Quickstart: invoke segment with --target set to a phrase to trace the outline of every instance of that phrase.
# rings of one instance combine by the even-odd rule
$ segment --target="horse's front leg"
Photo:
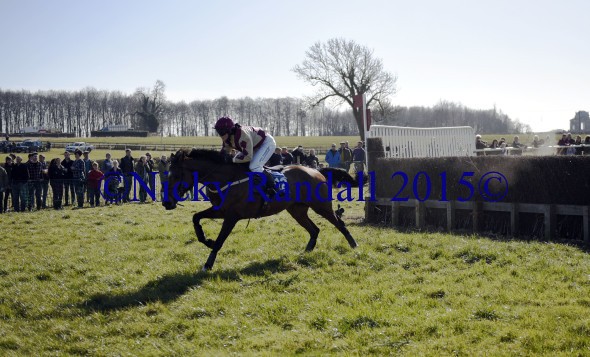
[[[203,211],[196,213],[193,217],[193,221],[195,232],[199,242],[203,243],[206,246],[211,249],[213,249],[215,241],[210,239],[207,239],[201,225],[200,224],[200,220],[204,218],[224,218],[221,214],[220,210],[215,210],[211,207]]]
[[[203,268],[204,271],[211,270],[214,264],[217,254],[222,247],[226,238],[227,238],[235,226],[238,220],[238,219],[233,217],[231,218],[225,218],[223,222],[221,230],[218,237],[215,241],[211,252]]]

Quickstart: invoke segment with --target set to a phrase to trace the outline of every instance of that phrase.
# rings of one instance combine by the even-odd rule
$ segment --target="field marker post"
[[[417,200],[415,202],[415,211],[416,227],[420,229],[424,229],[425,225],[425,203],[421,201]]]
[[[589,216],[590,206],[584,206],[582,209],[583,230],[583,238],[584,242],[586,245],[590,244],[590,218]]]
[[[510,213],[510,219],[511,235],[514,236],[518,234],[519,220],[519,207],[518,203],[515,202],[511,204]]]
[[[391,222],[393,226],[399,226],[399,221],[400,205],[399,201],[393,201],[391,205],[391,213],[392,217],[391,218]]]
[[[546,204],[548,205],[544,205],[544,235],[545,239],[550,240],[553,238],[553,234],[555,223],[555,206],[550,204]]]
[[[452,201],[447,201],[447,231],[451,232],[454,229],[455,225],[456,210],[455,205],[456,207],[455,201],[451,200]]]
[[[473,232],[476,233],[479,231],[481,215],[482,215],[482,202],[480,201],[472,201],[472,214]]]

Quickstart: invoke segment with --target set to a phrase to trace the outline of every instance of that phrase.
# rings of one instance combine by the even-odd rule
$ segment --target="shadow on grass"
[[[79,308],[88,312],[108,312],[142,306],[151,302],[157,302],[168,303],[174,301],[186,293],[190,288],[199,286],[205,281],[213,281],[217,280],[228,281],[242,281],[240,275],[257,276],[262,276],[282,271],[282,260],[276,259],[272,259],[264,262],[254,262],[239,270],[216,271],[212,272],[204,272],[167,275],[155,280],[149,282],[143,287],[136,291],[119,294],[113,293],[96,294],[78,305]]]

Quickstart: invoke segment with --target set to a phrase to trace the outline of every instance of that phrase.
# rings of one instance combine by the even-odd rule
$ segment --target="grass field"
[[[153,136],[148,138],[126,137],[92,138],[50,138],[49,141],[57,143],[71,143],[77,141],[84,141],[92,143],[133,144],[158,145],[182,145],[187,147],[206,146],[218,146],[220,142],[219,138],[214,136],[208,137],[159,137]],[[344,141],[348,141],[350,146],[354,147],[359,139],[359,136],[335,136],[323,137],[319,136],[294,137],[283,137],[275,137],[278,146],[282,147],[286,146],[290,149],[302,144],[305,148],[319,148],[328,149],[331,143],[339,143]],[[118,159],[124,156],[124,150],[94,149],[90,156],[91,159],[104,159],[106,152],[112,153],[113,157]],[[135,159],[149,151],[154,158],[163,155],[169,156],[172,150],[154,150],[153,147],[148,147],[141,150],[136,150],[133,154]],[[485,134],[482,139],[490,143],[495,139],[506,138],[510,145],[515,135],[508,134]],[[55,148],[45,155],[49,160],[54,157],[62,157],[63,149],[59,148]],[[534,134],[521,134],[520,139],[521,143],[528,144],[532,142]],[[557,144],[558,136],[554,135],[555,141],[550,144]],[[541,139],[545,139],[545,135],[539,134]],[[320,160],[324,160],[324,155],[320,155]]]
[[[386,228],[362,224],[363,204],[358,202],[345,203],[344,218],[360,246],[352,251],[342,236],[318,216],[311,216],[322,230],[314,253],[302,252],[309,237],[287,214],[238,224],[219,255],[213,272],[200,272],[209,250],[196,241],[191,222],[192,213],[208,206],[204,202],[193,202],[168,212],[158,204],[114,206],[87,209],[0,215],[2,229],[0,248],[0,356],[41,355],[314,355],[335,354],[358,355],[590,355],[590,265],[587,253],[575,247],[556,244],[518,241],[496,241],[481,237],[428,233],[402,233]],[[203,220],[206,235],[213,238],[220,229],[220,221]]]
[[[135,144],[141,144],[152,145],[141,150],[135,150],[132,154],[136,159],[148,152],[155,158],[164,155],[169,156],[174,150],[154,150],[153,145],[180,145],[188,147],[196,147],[200,146],[211,147],[220,147],[220,139],[217,137],[151,137],[144,138],[130,137],[111,137],[109,138],[52,138],[42,139],[55,143],[72,143],[76,141],[85,141],[90,143]],[[352,149],[360,138],[356,136],[302,137],[283,137],[275,137],[278,146],[282,147],[286,146],[290,150],[302,144],[306,150],[309,148],[318,148],[329,149],[329,146],[335,142],[339,148],[338,142],[348,141]],[[99,149],[92,150],[90,157],[91,159],[102,160],[107,152],[111,153],[114,159],[121,159],[125,154],[124,149],[116,150]],[[63,148],[52,148],[49,152],[44,153],[49,161],[55,157],[63,158]],[[324,160],[324,155],[319,155],[320,160]],[[27,139],[25,138],[14,139],[16,140]],[[24,157],[27,154],[20,154]]]
[[[79,138],[49,138],[45,141],[64,143],[69,143],[77,141],[84,141],[92,143],[118,143],[141,144],[168,144],[192,146],[197,145],[220,145],[221,139],[216,136],[182,137],[167,137],[152,136],[144,138],[132,137]],[[303,137],[299,136],[280,136],[275,138],[278,146],[286,146],[291,149],[300,145],[307,147],[323,147],[330,146],[332,142],[337,144],[342,141],[348,141],[351,147],[355,146],[357,141],[361,139],[357,136],[307,136]]]

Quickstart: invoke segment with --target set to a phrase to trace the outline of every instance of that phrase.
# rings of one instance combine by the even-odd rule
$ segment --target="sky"
[[[390,99],[394,104],[404,106],[433,106],[442,100],[460,103],[473,109],[489,109],[495,107],[511,117],[529,125],[537,132],[567,127],[578,110],[590,110],[590,1],[501,0],[487,1],[420,1],[326,0],[268,1],[262,0],[232,1],[126,1],[0,0],[0,88],[18,90],[78,90],[88,87],[132,93],[137,87],[151,87],[157,79],[165,82],[167,99],[174,101],[203,99],[253,97],[301,97],[312,94],[316,89],[299,79],[291,69],[305,59],[305,52],[315,43],[338,37],[369,47],[383,61],[385,69],[398,77],[396,94]]]

